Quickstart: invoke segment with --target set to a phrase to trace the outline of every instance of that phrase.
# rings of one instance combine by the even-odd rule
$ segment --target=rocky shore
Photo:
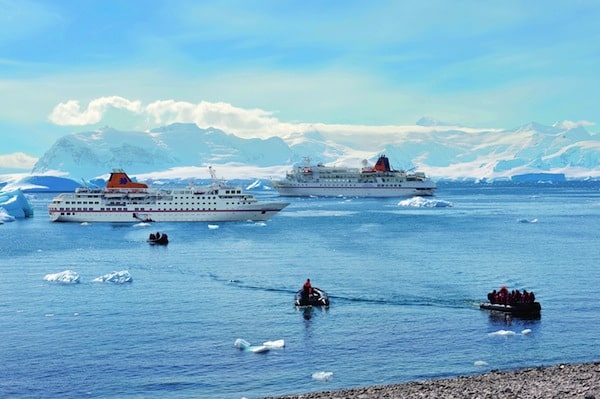
[[[413,382],[402,384],[376,386],[265,398],[270,399],[399,399],[431,398],[440,399],[448,398],[491,399],[559,399],[569,398],[592,399],[600,399],[600,362],[578,364],[563,364],[554,366],[529,368],[512,371],[500,371],[494,370],[485,374],[463,377]]]

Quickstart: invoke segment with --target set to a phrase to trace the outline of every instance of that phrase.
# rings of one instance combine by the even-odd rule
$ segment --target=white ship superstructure
[[[271,182],[281,196],[322,196],[327,197],[338,196],[361,197],[393,197],[416,196],[433,196],[437,185],[422,172],[415,172],[391,169],[388,158],[382,154],[373,167],[354,168],[327,166],[320,164],[312,165],[308,161],[304,165],[296,166],[288,173],[284,179]]]
[[[78,187],[74,193],[61,193],[48,206],[50,220],[58,222],[110,222],[114,223],[146,221],[151,222],[205,222],[242,221],[266,221],[287,206],[287,202],[268,202],[258,201],[252,194],[244,193],[240,187],[235,187],[216,179],[212,170],[213,184],[206,186],[166,189],[153,189],[142,183],[133,182],[122,169],[114,169],[105,188]]]

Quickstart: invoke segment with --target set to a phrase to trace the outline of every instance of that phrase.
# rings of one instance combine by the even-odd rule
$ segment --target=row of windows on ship
[[[117,200],[106,201],[110,205],[124,206],[128,204],[146,204],[150,202],[140,201],[142,202],[134,201],[130,201],[126,202]],[[63,203],[69,205],[99,205],[101,201],[68,201],[68,200]],[[168,202],[156,202],[157,205],[190,205],[191,202],[174,202],[170,201]],[[231,202],[231,204],[240,204],[250,203],[250,201],[244,201],[237,199],[233,197],[228,197],[236,202]],[[218,197],[209,197],[208,200],[216,200]],[[199,205],[200,203],[195,201],[191,203],[193,206],[194,204]],[[217,202],[208,202],[208,204],[217,204]],[[202,202],[202,205],[206,205],[206,202]],[[230,204],[227,201],[226,204]],[[201,199],[205,199],[204,197]]]
[[[330,178],[302,179],[304,178],[294,179],[289,179],[291,180],[304,181],[308,181],[332,183],[341,182],[356,183],[373,182],[377,181],[374,177],[368,176],[366,177],[362,177],[358,179],[339,178],[339,179]],[[384,178],[380,178],[380,181],[385,183],[396,182],[400,181],[401,182],[405,180],[411,180],[410,178],[404,179],[397,179],[393,178],[389,179]]]
[[[205,207],[201,208],[174,208],[154,209],[151,211],[209,211],[213,210],[216,211],[217,207],[212,208],[210,207]],[[66,209],[61,207],[57,210],[63,215],[64,215],[66,211],[68,215],[71,212],[89,212],[98,211],[99,209],[77,207],[78,208],[68,208]],[[115,211],[122,211],[131,212],[127,208],[126,210],[119,208],[102,207],[99,210],[108,212]],[[148,209],[142,208],[136,208],[132,211],[139,212],[149,211]]]
[[[163,210],[171,210],[184,209],[183,207],[186,206],[185,210],[189,210],[200,209],[193,206],[200,206],[200,203],[193,204],[187,203],[171,203],[165,204],[157,203],[158,206],[163,205],[169,205],[172,206]],[[100,205],[100,201],[65,201],[65,205]],[[93,210],[93,208],[69,207],[60,207],[59,210],[89,210]],[[232,202],[226,201],[224,205],[229,205],[250,204],[250,201],[238,201]],[[113,202],[108,205],[123,207],[129,205],[125,202]],[[217,202],[202,202],[201,205],[206,206],[217,205]],[[117,209],[119,208],[101,207],[100,210],[106,210]],[[146,209],[137,207],[134,209],[137,211],[142,211]],[[180,208],[175,207],[179,204]],[[192,208],[188,207],[192,204]],[[162,210],[159,207],[158,210]]]
[[[329,182],[325,182],[331,186],[340,187],[357,187],[357,183],[343,183]],[[377,187],[403,187],[402,184],[396,183],[398,184],[389,184],[391,183],[383,184],[379,183],[378,182]],[[299,182],[294,183],[297,185],[303,185],[307,186],[311,183]]]

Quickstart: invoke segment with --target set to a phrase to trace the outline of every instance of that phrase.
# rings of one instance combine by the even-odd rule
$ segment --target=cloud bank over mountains
[[[111,114],[121,113],[122,118],[126,120],[125,124],[135,129],[146,130],[150,126],[164,126],[176,123],[193,123],[199,126],[215,127],[245,137],[256,137],[267,138],[277,135],[283,131],[297,130],[304,131],[312,124],[292,124],[281,122],[270,112],[259,109],[245,109],[222,102],[212,102],[202,101],[198,103],[170,100],[158,100],[145,105],[140,101],[127,99],[119,96],[95,98],[83,109],[78,101],[72,100],[58,104],[53,110],[49,116],[50,121],[59,126],[88,126],[100,123],[107,119],[111,120]]]
[[[517,175],[537,173],[553,173],[576,179],[600,177],[600,135],[588,133],[586,121],[578,123],[567,121],[548,126],[531,123],[510,130],[480,129],[449,125],[431,118],[422,118],[415,126],[355,126],[314,124],[286,130],[280,125],[278,134],[261,137],[247,137],[214,127],[203,129],[192,123],[173,123],[147,131],[122,131],[108,127],[62,136],[37,162],[32,172],[36,174],[66,174],[75,179],[88,179],[107,174],[115,167],[124,168],[129,174],[149,178],[153,177],[208,178],[207,165],[215,166],[221,178],[275,178],[283,175],[292,164],[299,163],[306,157],[321,163],[359,167],[363,159],[373,162],[379,154],[386,153],[395,169],[419,169],[435,179],[506,179]],[[186,107],[179,103],[163,103],[145,107],[121,100],[116,101],[126,109],[150,115],[156,112],[158,120],[199,118],[206,122],[209,106]],[[97,118],[107,105],[100,102],[81,112],[77,104],[65,103],[53,113],[54,117],[70,123]],[[270,115],[257,111],[254,115],[248,110],[247,117],[254,117],[258,125],[275,121]]]

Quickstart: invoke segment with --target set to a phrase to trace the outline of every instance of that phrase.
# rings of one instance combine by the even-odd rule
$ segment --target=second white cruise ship
[[[326,166],[321,164],[313,165],[308,162],[300,166],[296,166],[288,173],[284,179],[272,181],[273,186],[281,196],[312,196],[333,197],[337,196],[356,197],[394,197],[417,196],[433,196],[437,185],[422,172],[415,172],[400,170],[393,170],[390,166],[389,160],[385,155],[381,155],[374,166],[370,167],[356,168]]]

